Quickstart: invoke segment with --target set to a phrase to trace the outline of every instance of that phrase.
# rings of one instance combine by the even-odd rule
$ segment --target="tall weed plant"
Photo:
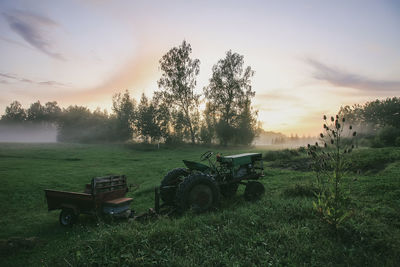
[[[338,115],[331,117],[329,122],[325,115],[323,116],[324,124],[323,126],[324,130],[320,135],[320,142],[316,142],[315,145],[308,145],[308,153],[313,160],[312,166],[316,176],[316,183],[317,187],[316,194],[317,199],[313,203],[314,208],[322,220],[332,226],[336,230],[351,214],[349,207],[349,200],[350,192],[344,186],[343,182],[345,175],[349,169],[349,163],[346,156],[354,150],[353,140],[356,134],[351,125],[345,128],[345,118]]]

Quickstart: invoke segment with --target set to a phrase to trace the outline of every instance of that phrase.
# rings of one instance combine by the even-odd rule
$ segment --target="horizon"
[[[310,1],[249,1],[245,3],[238,1],[214,3],[210,1],[194,2],[177,1],[167,2],[159,1],[150,3],[125,1],[56,1],[2,1],[0,5],[0,47],[2,54],[0,65],[0,115],[12,101],[17,100],[27,109],[32,102],[57,101],[61,107],[76,105],[88,106],[92,111],[98,107],[111,111],[112,95],[127,90],[137,101],[143,92],[149,97],[158,90],[157,81],[161,76],[158,61],[167,51],[185,40],[192,45],[193,52],[191,57],[200,59],[200,73],[198,77],[196,91],[201,94],[211,75],[212,66],[225,56],[226,51],[231,50],[244,56],[245,66],[251,66],[255,73],[251,83],[256,94],[252,102],[265,131],[281,132],[285,134],[316,135],[321,131],[322,116],[336,114],[341,106],[359,104],[374,100],[398,96],[400,91],[400,34],[400,4],[395,1],[338,1],[332,2]]]

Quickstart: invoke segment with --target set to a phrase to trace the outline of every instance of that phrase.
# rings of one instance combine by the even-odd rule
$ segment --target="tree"
[[[64,110],[58,121],[58,133],[57,140],[63,142],[84,142],[91,138],[92,131],[88,131],[89,126],[91,126],[90,120],[91,116],[91,112],[87,107],[79,106],[70,106]]]
[[[244,106],[243,110],[242,111],[238,117],[237,133],[235,136],[235,143],[245,145],[250,145],[254,138],[256,137],[258,129],[256,115],[257,117],[257,112],[253,112],[250,103],[250,101],[247,101]],[[297,133],[296,135],[297,139],[298,139]]]
[[[131,139],[133,135],[134,130],[134,126],[136,106],[134,99],[131,98],[127,89],[124,94],[118,93],[113,96],[113,110],[116,116],[117,122],[117,133],[119,141],[125,141]]]
[[[57,102],[55,101],[50,102],[50,101],[46,103],[44,107],[45,117],[48,122],[57,122],[62,112],[61,108],[59,107]]]
[[[167,137],[168,129],[169,115],[168,110],[165,105],[159,105],[158,101],[155,97],[151,102],[143,93],[140,102],[137,109],[137,121],[136,126],[138,134],[142,137],[146,143],[150,138],[150,142],[155,141],[159,141],[162,137],[165,138]]]
[[[65,108],[57,120],[58,128],[58,141],[65,142],[81,142],[86,143],[112,141],[119,141],[118,129],[115,127],[116,123],[115,119],[109,117],[106,111],[102,111],[98,108],[92,113],[87,107],[77,106],[69,106],[66,110]]]
[[[26,113],[25,109],[23,109],[21,104],[17,101],[15,101],[11,103],[9,107],[8,105],[5,110],[5,114],[1,117],[1,120],[5,122],[17,123],[22,122],[26,120]]]
[[[238,134],[237,130],[241,122],[239,118],[245,118],[241,114],[247,112],[247,123],[253,127],[251,122],[255,119],[255,115],[249,110],[251,106],[251,98],[255,96],[255,92],[252,90],[250,78],[255,74],[250,66],[243,68],[244,60],[243,56],[229,50],[224,59],[219,60],[217,64],[212,67],[212,75],[208,86],[204,88],[204,93],[210,104],[210,108],[215,113],[217,122],[216,127],[216,132],[221,144],[225,145],[234,139],[234,136]]]
[[[157,136],[153,136],[152,139],[157,140],[161,138],[167,139],[166,138],[168,137],[169,133],[169,129],[171,117],[171,115],[169,111],[168,105],[160,99],[155,95],[152,100],[151,105],[153,106],[154,110],[154,119],[159,131]]]
[[[179,47],[175,47],[168,51],[160,60],[160,68],[162,72],[162,75],[158,82],[158,86],[163,89],[160,93],[163,99],[174,111],[172,112],[178,116],[180,122],[183,122],[184,131],[187,130],[190,134],[191,142],[195,144],[196,134],[198,130],[198,124],[199,112],[198,114],[199,98],[200,96],[193,91],[196,85],[196,77],[199,73],[200,60],[189,58],[192,51],[191,45],[184,40]]]
[[[364,132],[373,131],[371,132],[376,133],[382,128],[388,126],[392,126],[400,129],[400,98],[394,97],[392,98],[388,98],[384,100],[377,100],[368,102],[363,105],[356,104],[351,107],[347,106],[340,108],[339,115],[349,117],[348,121],[358,128],[360,130]]]
[[[37,122],[42,122],[46,119],[45,112],[45,107],[41,105],[40,101],[36,101],[38,102],[33,103],[27,111],[27,119],[28,121]]]
[[[203,118],[204,118],[201,124],[200,133],[200,141],[206,144],[211,144],[215,136],[215,127],[216,123],[215,119],[215,115],[211,108],[210,107],[210,103],[206,103],[206,107],[203,113]]]

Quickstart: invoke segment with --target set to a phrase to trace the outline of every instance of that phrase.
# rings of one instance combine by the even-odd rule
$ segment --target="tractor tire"
[[[189,173],[187,169],[181,168],[177,168],[170,171],[166,174],[161,182],[160,191],[160,197],[165,204],[170,205],[174,205],[175,203],[175,198],[178,185],[183,181],[185,177],[189,175]],[[166,186],[175,186],[177,187],[163,188]]]
[[[187,177],[179,186],[176,193],[176,203],[179,212],[183,212],[190,209],[197,213],[205,212],[218,204],[220,199],[220,194],[218,185],[212,177],[208,175],[200,173],[196,173]]]
[[[259,182],[255,181],[249,181],[246,186],[244,194],[245,199],[248,201],[255,201],[260,199],[261,197],[265,192],[265,188],[263,184]]]
[[[229,184],[225,184],[220,186],[220,190],[222,195],[226,198],[232,198],[236,194],[239,184],[237,183],[233,183]]]
[[[76,222],[78,217],[74,212],[73,210],[68,208],[69,209],[64,208],[61,212],[59,217],[59,221],[62,226],[66,227],[70,227]]]

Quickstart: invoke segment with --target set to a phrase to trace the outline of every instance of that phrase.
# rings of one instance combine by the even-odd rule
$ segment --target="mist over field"
[[[32,124],[28,125],[24,124],[25,125],[17,124],[12,124],[8,125],[0,125],[0,142],[25,143],[53,143],[57,142],[57,128],[53,125]]]

